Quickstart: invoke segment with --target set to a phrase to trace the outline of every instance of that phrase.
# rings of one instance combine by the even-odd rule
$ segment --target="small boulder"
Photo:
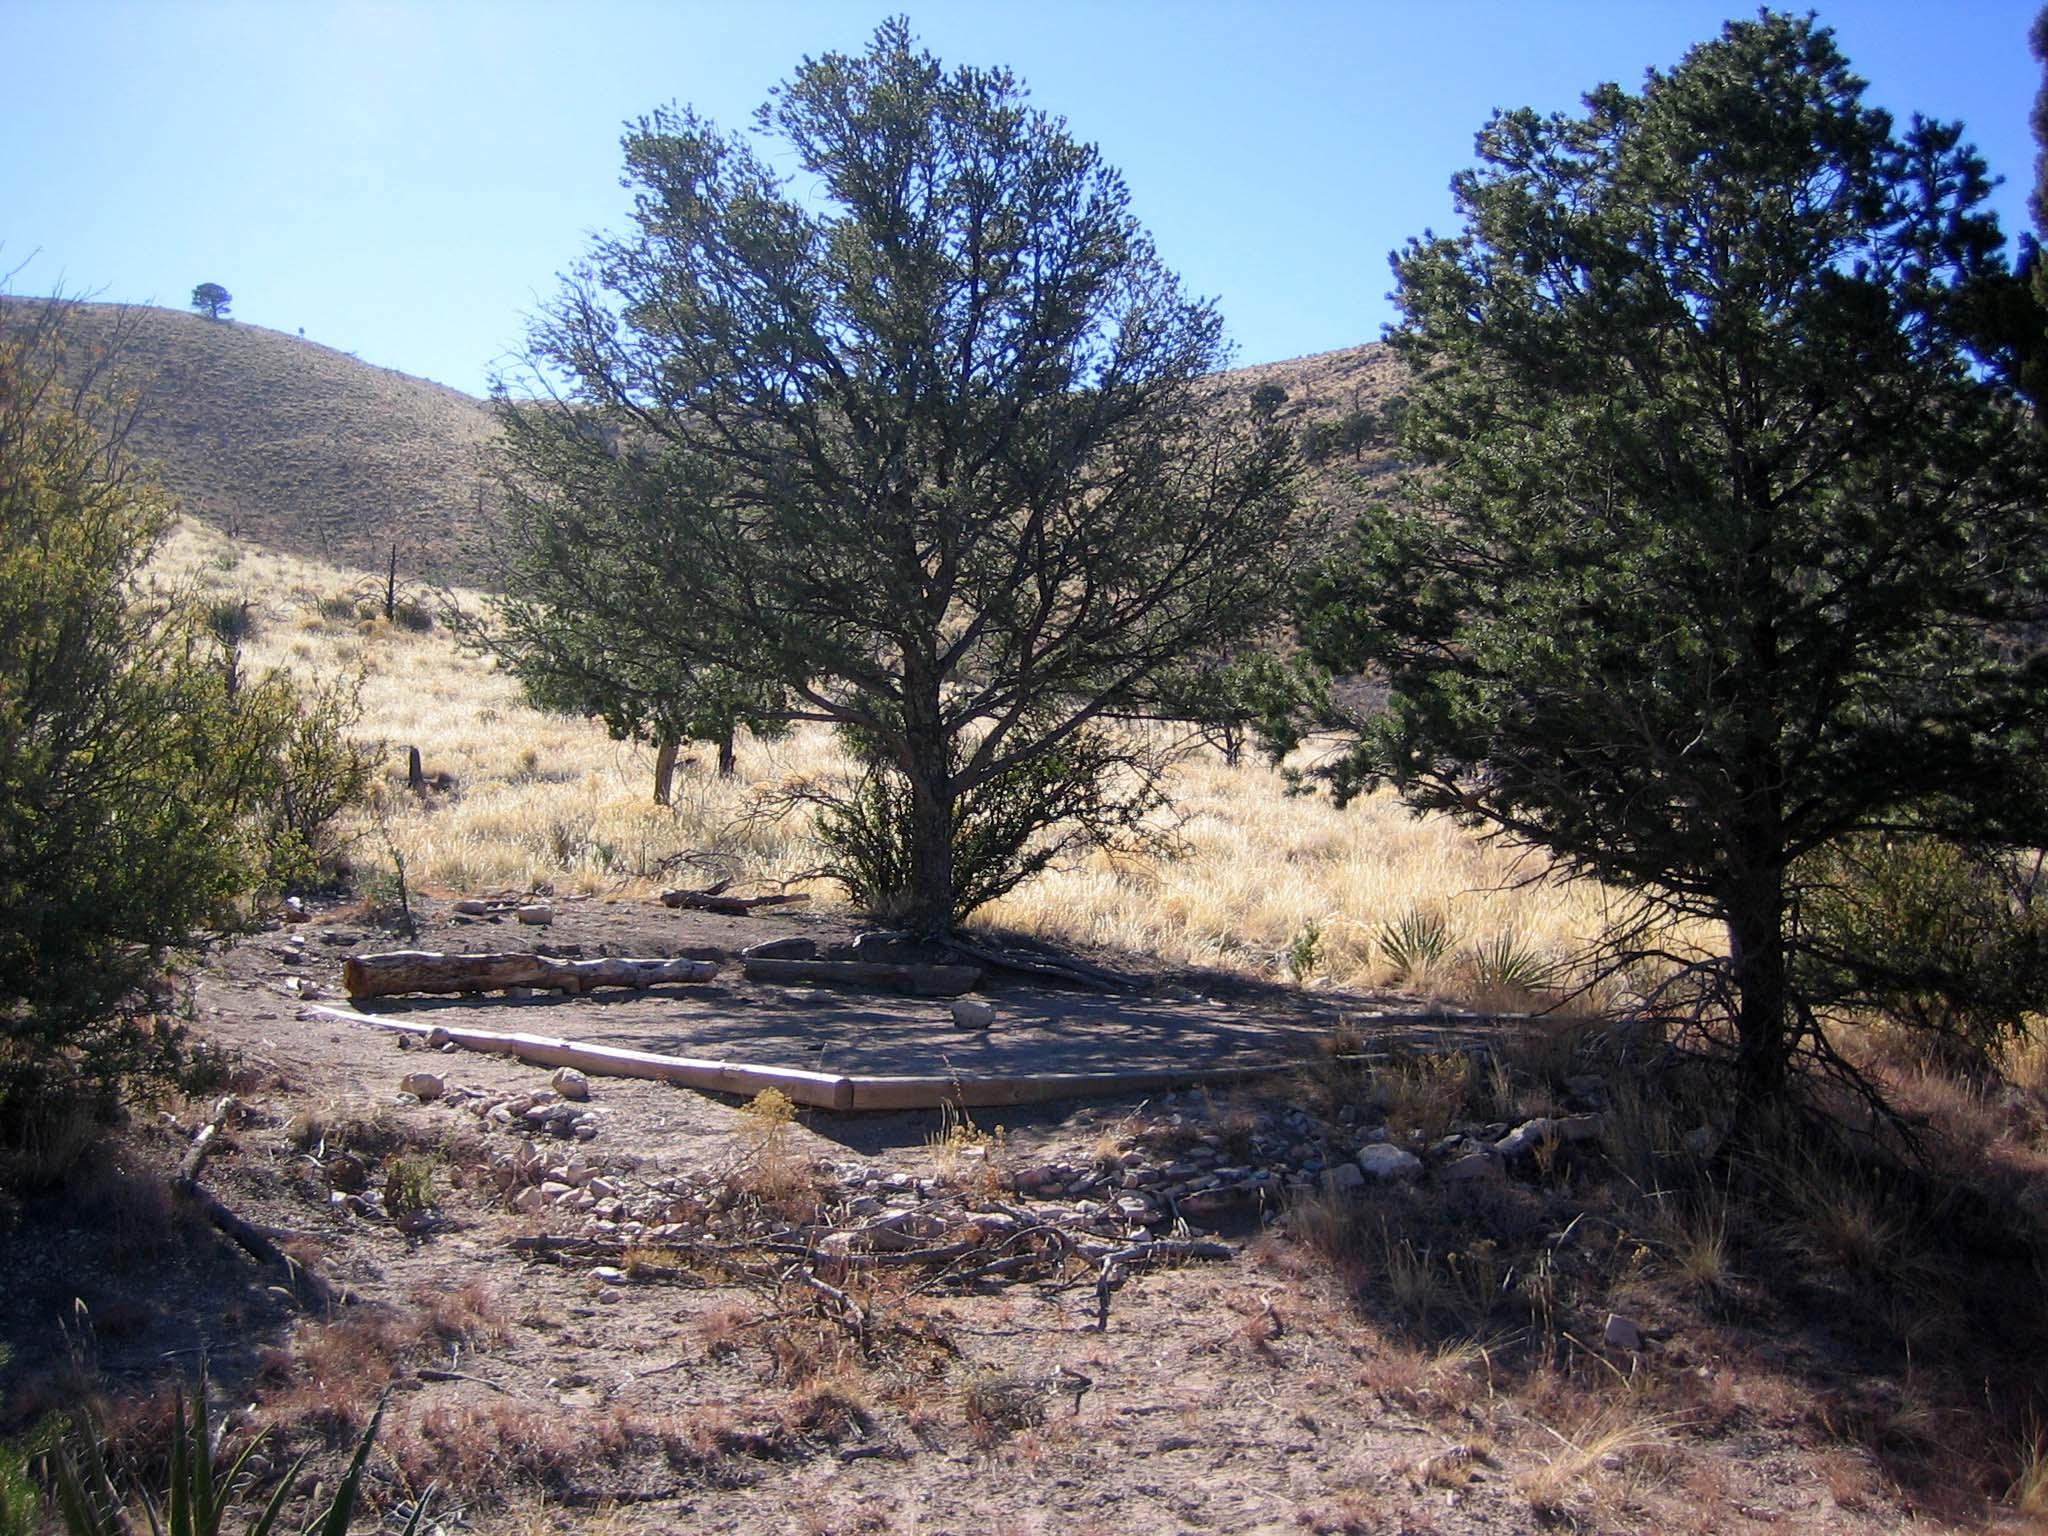
[[[440,1099],[446,1093],[446,1083],[440,1075],[428,1072],[414,1072],[406,1075],[401,1081],[400,1087],[402,1092],[412,1095],[423,1103]]]
[[[1390,1143],[1375,1143],[1362,1147],[1355,1161],[1364,1174],[1383,1183],[1401,1179],[1411,1179],[1419,1176],[1423,1168],[1422,1160],[1413,1153]]]
[[[514,915],[518,923],[535,926],[550,926],[556,918],[552,906],[542,903],[523,905],[515,909]]]
[[[590,1088],[588,1076],[576,1068],[564,1066],[556,1070],[550,1080],[551,1086],[563,1099],[581,1102],[590,1099]]]
[[[1631,1352],[1639,1352],[1643,1344],[1641,1329],[1635,1321],[1619,1314],[1610,1314],[1606,1322],[1603,1334],[1604,1341],[1608,1347]]]
[[[950,1005],[951,1017],[956,1028],[988,1030],[995,1022],[997,1015],[993,1006],[984,1002],[965,998],[954,1000]]]
[[[1547,1116],[1527,1120],[1497,1142],[1494,1149],[1504,1159],[1516,1161],[1533,1154],[1537,1147],[1546,1141],[1554,1139],[1557,1122]]]
[[[1342,1162],[1326,1170],[1323,1175],[1323,1184],[1327,1193],[1345,1193],[1362,1187],[1365,1182],[1365,1173],[1356,1163]]]

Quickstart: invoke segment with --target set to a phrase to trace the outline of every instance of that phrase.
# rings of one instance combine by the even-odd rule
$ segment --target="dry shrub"
[[[793,1392],[782,1410],[780,1421],[783,1432],[792,1438],[834,1445],[850,1437],[871,1435],[875,1428],[874,1411],[858,1370],[842,1367],[828,1377],[811,1380]]]
[[[360,1434],[396,1373],[401,1359],[420,1345],[423,1325],[417,1318],[403,1318],[387,1309],[366,1307],[351,1312],[334,1322],[308,1322],[297,1331],[287,1350],[267,1355],[258,1377],[275,1385],[261,1399],[261,1413],[266,1422],[285,1430],[300,1427],[316,1430],[334,1445]]]
[[[387,1451],[411,1487],[436,1486],[444,1500],[497,1499],[516,1488],[532,1486],[559,1492],[576,1476],[624,1458],[644,1431],[625,1411],[575,1414],[555,1407],[542,1411],[500,1401],[486,1404],[440,1402],[429,1404],[387,1434]]]
[[[412,1301],[423,1312],[427,1329],[443,1346],[460,1346],[475,1350],[502,1343],[509,1335],[509,1328],[495,1289],[484,1280],[472,1280],[452,1289],[427,1285],[414,1287]]]
[[[730,1193],[754,1201],[768,1211],[790,1222],[816,1221],[822,1209],[822,1198],[809,1162],[794,1145],[795,1105],[779,1089],[762,1089],[741,1111],[745,1121],[740,1133],[748,1143],[748,1157],[728,1183]]]
[[[1670,1447],[1673,1424],[1659,1417],[1640,1413],[1633,1404],[1622,1402],[1588,1408],[1562,1429],[1539,1423],[1537,1427],[1556,1444],[1541,1455],[1542,1465],[1517,1477],[1516,1488],[1539,1514],[1549,1519],[1569,1519],[1594,1513],[1606,1495],[1648,1470],[1657,1453]]]
[[[1047,1420],[1050,1394],[1044,1382],[1035,1378],[977,1368],[969,1373],[962,1389],[962,1409],[967,1426],[978,1444],[987,1445],[1007,1434],[1041,1425]]]

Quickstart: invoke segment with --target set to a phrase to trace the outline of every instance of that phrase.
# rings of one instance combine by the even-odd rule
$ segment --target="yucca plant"
[[[202,1369],[192,1391],[189,1414],[184,1396],[175,1398],[168,1487],[158,1499],[145,1491],[137,1494],[152,1536],[222,1536],[232,1509],[255,1478],[249,1462],[268,1434],[258,1433],[221,1477],[214,1470],[215,1433],[208,1419],[206,1372]],[[99,1430],[88,1411],[82,1423],[57,1439],[46,1455],[56,1505],[67,1536],[127,1536],[132,1527],[124,1514],[131,1501],[123,1495],[108,1467]],[[332,1497],[302,1528],[303,1536],[347,1536],[368,1458],[379,1430],[385,1404],[380,1401]],[[285,1473],[260,1511],[245,1527],[246,1536],[271,1536],[306,1459],[302,1454]],[[404,1528],[404,1536],[416,1536],[424,1522],[429,1499],[423,1493]]]
[[[1403,978],[1412,979],[1425,975],[1441,963],[1450,950],[1452,941],[1448,919],[1441,911],[1412,909],[1401,917],[1382,923],[1376,936],[1379,949],[1391,967]]]

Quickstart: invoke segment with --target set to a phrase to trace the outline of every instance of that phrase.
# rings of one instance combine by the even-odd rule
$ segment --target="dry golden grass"
[[[377,803],[353,825],[359,884],[391,877],[396,852],[413,887],[460,893],[551,885],[559,894],[641,894],[714,874],[808,890],[823,904],[838,900],[835,887],[801,879],[820,859],[806,824],[758,814],[762,790],[835,772],[842,761],[832,736],[806,729],[777,744],[741,738],[737,778],[720,782],[704,762],[680,774],[672,808],[652,804],[652,749],[610,739],[597,723],[544,714],[524,705],[515,682],[458,646],[440,626],[423,634],[352,612],[347,598],[367,592],[363,573],[237,544],[215,530],[187,522],[159,556],[157,577],[211,599],[252,599],[255,624],[244,665],[288,668],[308,678],[361,674],[362,734],[384,744]],[[1324,800],[1289,797],[1276,769],[1203,754],[1175,770],[1173,852],[1136,857],[1097,853],[1050,872],[979,914],[976,921],[1060,941],[1132,952],[1169,965],[1208,966],[1269,977],[1301,974],[1304,935],[1313,935],[1310,984],[1415,987],[1435,995],[1503,1001],[1487,970],[1504,939],[1545,966],[1563,966],[1608,927],[1610,899],[1596,887],[1529,880],[1541,870],[1525,856],[1482,843],[1442,818],[1414,818],[1389,794],[1338,811]],[[1418,912],[1442,916],[1449,942],[1441,961],[1420,969],[1389,953],[1383,933]],[[415,798],[403,785],[406,747],[418,746],[428,772],[452,775],[452,788]],[[465,607],[485,602],[478,593],[457,592]]]

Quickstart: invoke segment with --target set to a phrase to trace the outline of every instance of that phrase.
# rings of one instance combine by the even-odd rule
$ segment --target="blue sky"
[[[184,306],[195,283],[217,280],[235,294],[234,315],[479,394],[593,230],[622,226],[628,198],[618,185],[621,123],[675,100],[735,129],[805,54],[860,49],[889,7],[809,0],[333,3],[329,0],[0,0],[0,267],[15,292],[92,291],[107,299]],[[1471,160],[1472,135],[1494,107],[1570,108],[1598,80],[1638,82],[1755,5],[1694,0],[1350,0],[945,0],[901,4],[924,44],[949,63],[1006,64],[1126,175],[1137,212],[1191,290],[1217,299],[1245,364],[1374,340],[1389,317],[1387,252],[1425,227],[1452,228],[1448,177]],[[2034,151],[2026,117],[2041,75],[2025,44],[2037,0],[1845,0],[1816,7],[1881,106],[1962,121],[2004,185],[1997,206],[2009,234],[2023,228]]]

